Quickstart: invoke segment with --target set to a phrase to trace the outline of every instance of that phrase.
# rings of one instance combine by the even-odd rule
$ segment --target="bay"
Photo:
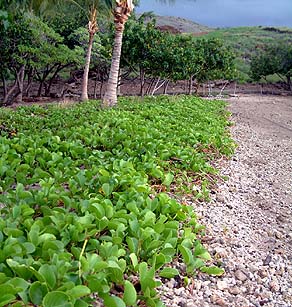
[[[210,27],[225,27],[248,26],[273,26],[292,27],[292,0],[175,0],[140,0],[140,6],[135,9],[139,13],[147,11],[153,11],[156,15],[182,17]]]

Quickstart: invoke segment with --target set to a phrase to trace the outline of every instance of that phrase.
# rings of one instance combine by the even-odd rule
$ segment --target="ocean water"
[[[248,26],[277,26],[292,27],[292,0],[140,0],[140,6],[135,9],[139,13],[147,11],[152,11],[158,15],[182,17],[210,27],[225,27]]]

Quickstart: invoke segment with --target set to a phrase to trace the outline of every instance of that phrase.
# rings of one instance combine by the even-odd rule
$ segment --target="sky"
[[[159,15],[182,17],[210,27],[223,27],[246,26],[281,26],[292,27],[292,0],[182,0],[172,1],[144,0],[140,0],[140,7],[136,8],[137,12],[152,11]]]

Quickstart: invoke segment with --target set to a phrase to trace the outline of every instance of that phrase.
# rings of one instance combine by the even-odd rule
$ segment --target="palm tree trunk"
[[[120,24],[116,27],[114,44],[113,53],[110,71],[109,78],[105,94],[102,101],[102,107],[111,107],[116,105],[117,103],[117,90],[119,71],[121,53],[122,45],[122,41],[124,26],[124,24]]]
[[[86,62],[85,64],[83,78],[82,83],[82,87],[81,100],[83,101],[87,101],[88,99],[88,79],[90,64],[92,49],[94,37],[94,33],[89,33],[89,39],[88,48],[86,56]]]

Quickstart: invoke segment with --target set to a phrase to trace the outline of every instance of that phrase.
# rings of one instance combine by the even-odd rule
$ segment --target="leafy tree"
[[[4,91],[4,97],[3,104],[12,103],[14,100],[21,101],[24,90],[24,84],[25,74],[27,72],[30,82],[35,75],[40,82],[39,94],[41,94],[44,83],[50,77],[48,86],[46,90],[46,95],[49,92],[53,79],[62,69],[71,64],[80,61],[80,50],[71,50],[66,46],[62,44],[62,37],[59,35],[39,18],[29,13],[15,15],[7,29],[1,28],[0,33],[3,38],[0,42],[0,55],[3,62],[1,69]],[[8,92],[6,85],[6,78],[9,73],[13,74],[14,83]]]
[[[18,96],[20,101],[22,96],[23,82],[25,69],[25,65],[27,58],[27,54],[24,46],[29,46],[33,45],[29,21],[30,17],[26,14],[21,16],[21,14],[14,16],[16,18],[11,19],[7,27],[1,26],[0,31],[0,35],[2,39],[0,41],[0,56],[2,60],[1,70],[1,74],[3,83],[4,93],[4,98],[3,103],[7,103],[9,99],[14,100]],[[6,78],[10,71],[14,76],[14,83],[12,87],[7,91]],[[14,93],[17,87],[18,91],[15,95]],[[15,97],[11,98],[12,94]]]
[[[267,46],[259,51],[251,60],[251,66],[250,75],[254,81],[258,81],[262,78],[266,78],[268,76],[273,74],[277,74],[284,81],[289,90],[292,90],[292,84],[291,80],[292,74],[292,44],[283,44],[281,42],[271,46]]]
[[[57,0],[2,0],[0,5],[0,9],[4,9],[12,12],[21,11],[29,11],[29,12],[34,14],[35,15],[44,17],[45,16],[52,13],[55,7],[59,1]]]
[[[157,79],[152,93],[170,80],[175,82],[179,80],[189,80],[189,93],[191,95],[194,81],[198,83],[215,79],[228,79],[233,77],[234,70],[233,55],[227,48],[225,48],[222,42],[216,39],[196,39],[191,36],[174,35],[160,31],[155,28],[155,19],[145,25],[141,20],[135,20],[131,19],[126,28],[123,49],[123,64],[131,68],[136,67],[139,72],[141,85],[140,94],[143,95],[145,90],[144,87],[146,77]]]
[[[73,49],[75,45],[74,44],[74,36],[75,35],[71,36],[76,30],[82,27],[85,29],[85,27],[88,23],[88,19],[87,12],[84,12],[84,9],[76,9],[76,5],[74,2],[66,0],[68,1],[62,1],[57,4],[54,11],[54,15],[50,14],[47,23],[59,34],[64,38],[64,42],[69,48]],[[88,41],[88,30],[87,33],[86,44],[84,47],[86,51]]]
[[[158,42],[162,40],[164,33],[155,29],[155,24],[154,20],[145,24],[143,16],[138,19],[132,17],[129,21],[125,30],[124,40],[122,50],[122,65],[135,72],[138,70],[138,74],[140,78],[140,95],[144,96],[146,77],[153,75],[153,60],[154,56],[152,54],[157,47]]]
[[[199,60],[201,65],[199,70],[195,71],[194,77],[200,82],[203,82],[208,80],[225,79],[230,79],[234,78],[235,71],[234,62],[234,55],[232,51],[226,47],[224,45],[222,41],[217,39],[201,39],[197,41],[196,40],[197,48],[201,51],[201,55]]]

